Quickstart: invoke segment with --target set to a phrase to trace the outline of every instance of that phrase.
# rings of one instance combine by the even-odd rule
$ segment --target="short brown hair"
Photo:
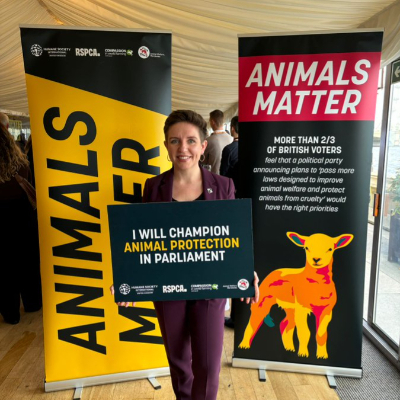
[[[234,116],[231,120],[231,127],[233,127],[236,133],[239,133],[239,129],[238,116]]]
[[[167,141],[168,132],[171,127],[177,123],[182,122],[186,122],[198,127],[201,142],[204,142],[207,136],[207,124],[201,115],[191,110],[176,110],[171,113],[168,117],[165,122],[164,129],[165,138]]]
[[[224,122],[224,113],[220,110],[215,110],[211,112],[210,113],[210,119],[213,120],[218,127],[222,126]]]

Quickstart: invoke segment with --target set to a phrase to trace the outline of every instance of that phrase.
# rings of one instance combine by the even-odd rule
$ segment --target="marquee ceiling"
[[[0,41],[0,110],[28,114],[28,108],[19,31],[19,24],[92,26],[173,31],[172,108],[192,108],[206,117],[212,109],[224,110],[228,119],[237,112],[237,34],[323,30],[352,29],[359,27],[385,28],[383,62],[387,63],[400,55],[400,1],[386,0],[244,0],[0,0],[1,6]]]

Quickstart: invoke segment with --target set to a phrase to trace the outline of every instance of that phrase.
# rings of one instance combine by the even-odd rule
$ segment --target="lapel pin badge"
[[[207,188],[207,192],[209,193],[213,193],[213,190],[211,188]]]

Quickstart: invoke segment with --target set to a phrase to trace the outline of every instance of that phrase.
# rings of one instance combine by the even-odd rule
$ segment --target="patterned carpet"
[[[400,400],[400,371],[391,363],[385,357],[364,335],[363,338],[363,351],[362,355],[363,379],[356,379],[340,377],[336,377],[337,387],[337,392],[341,400]]]

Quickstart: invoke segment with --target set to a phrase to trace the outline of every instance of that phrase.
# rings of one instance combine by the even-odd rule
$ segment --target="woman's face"
[[[199,128],[187,122],[180,122],[171,126],[167,134],[167,139],[164,143],[167,149],[170,158],[175,168],[181,170],[189,170],[194,167],[197,167],[199,162],[200,157],[204,152],[207,145],[207,141],[201,142],[199,131]]]

